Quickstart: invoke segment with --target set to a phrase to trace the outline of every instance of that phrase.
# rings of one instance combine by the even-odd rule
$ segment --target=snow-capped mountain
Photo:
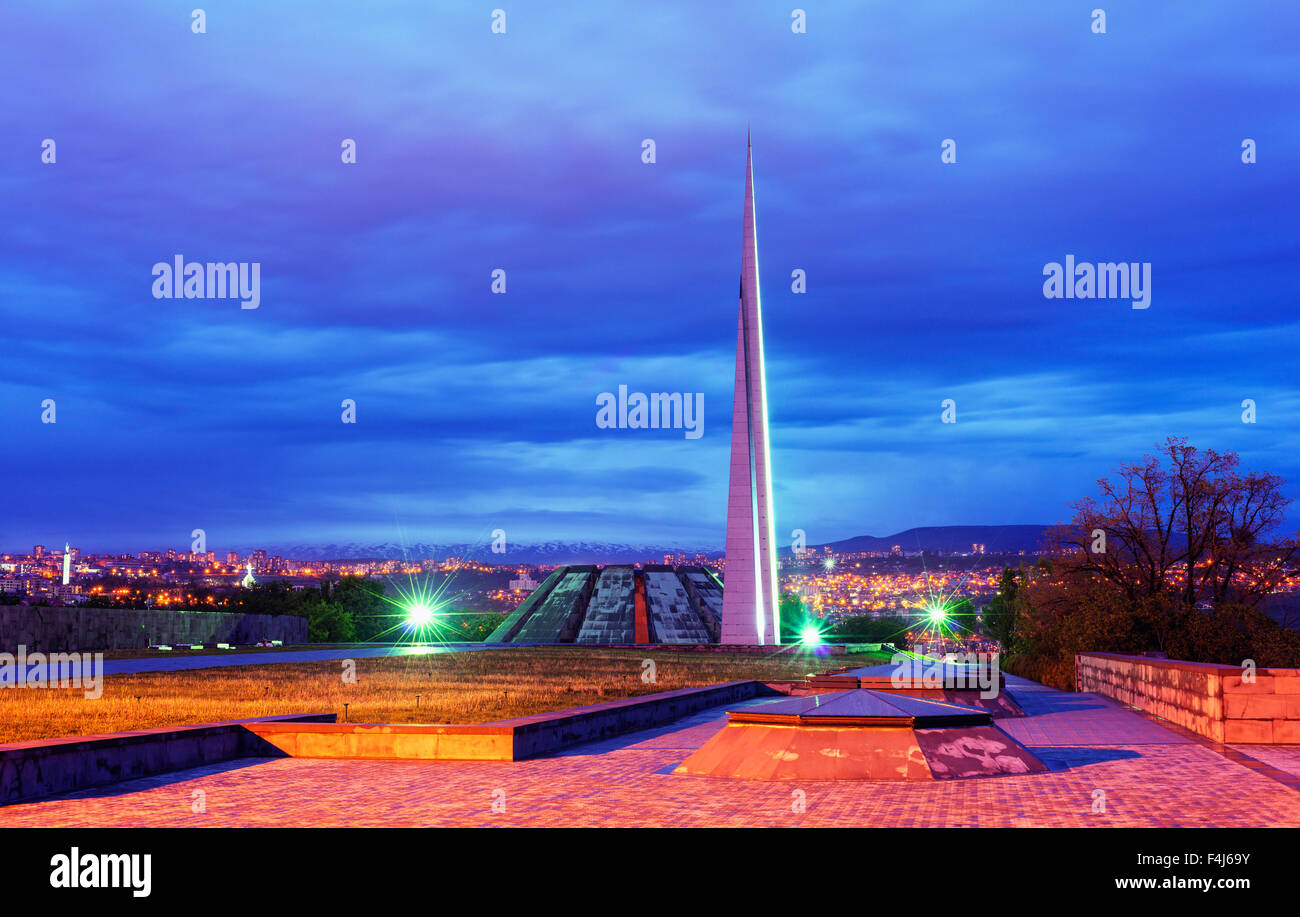
[[[626,563],[660,560],[667,553],[683,553],[692,559],[696,553],[703,553],[711,559],[721,556],[721,550],[705,548],[674,546],[639,546],[620,543],[555,541],[536,544],[512,544],[507,541],[504,553],[493,553],[491,542],[453,544],[399,543],[358,544],[285,545],[265,548],[268,553],[296,560],[395,559],[417,560],[430,559],[440,560],[453,556],[496,564]]]

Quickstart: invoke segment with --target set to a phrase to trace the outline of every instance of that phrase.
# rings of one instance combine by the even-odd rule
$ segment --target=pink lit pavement
[[[1093,827],[1300,826],[1300,746],[1220,746],[1095,695],[1060,692],[1009,676],[1008,686],[1028,716],[998,723],[1050,767],[1046,774],[928,782],[752,782],[671,774],[672,769],[724,725],[723,708],[706,711],[670,726],[582,746],[550,757],[519,762],[405,762],[295,759],[247,759],[0,809],[0,826],[735,826],[1048,826]],[[1092,813],[1097,789],[1105,793],[1105,812]],[[199,790],[207,811],[194,813]]]

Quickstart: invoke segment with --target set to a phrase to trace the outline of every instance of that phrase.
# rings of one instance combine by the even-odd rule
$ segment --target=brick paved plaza
[[[1009,676],[1009,688],[1028,716],[998,721],[1001,727],[1032,750],[1051,770],[1046,774],[946,781],[761,783],[671,775],[672,769],[724,725],[723,708],[713,709],[665,727],[584,746],[547,758],[518,762],[402,762],[301,759],[246,759],[0,809],[0,826],[779,826],[902,826],[1233,827],[1300,826],[1300,747],[1218,746],[1095,695],[1063,693]],[[1092,814],[1095,790],[1105,792],[1105,813]],[[196,791],[202,791],[206,812],[194,813]],[[798,811],[799,790],[804,794],[804,811]]]

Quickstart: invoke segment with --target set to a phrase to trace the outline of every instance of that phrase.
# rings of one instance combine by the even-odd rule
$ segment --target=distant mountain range
[[[973,544],[984,544],[986,553],[1017,553],[1022,550],[1028,552],[1042,550],[1045,532],[1051,525],[967,525],[963,526],[940,526],[912,528],[889,536],[863,535],[829,543],[832,552],[890,551],[896,545],[904,552],[926,551],[950,553],[970,553]],[[820,550],[827,545],[816,545],[813,550]],[[780,553],[789,554],[789,548],[784,548]]]
[[[390,559],[418,560],[454,556],[491,563],[505,564],[628,563],[659,559],[666,553],[703,554],[712,560],[722,556],[722,551],[712,548],[596,542],[553,542],[519,545],[507,542],[505,554],[492,554],[490,543],[462,544],[360,544],[290,545],[267,549],[269,553],[297,560]],[[905,552],[925,551],[951,553],[969,553],[974,543],[984,544],[986,553],[1011,553],[1040,550],[1048,525],[966,525],[919,527],[886,536],[861,535],[828,544],[833,552],[888,551],[897,544]],[[820,544],[807,546],[819,552],[827,545]],[[791,554],[788,546],[780,549],[782,556]]]
[[[365,545],[359,544],[294,545],[268,549],[268,553],[296,560],[404,559],[408,560],[441,559],[453,556],[495,564],[536,564],[631,563],[659,559],[666,553],[684,553],[691,558],[697,553],[706,553],[711,559],[722,555],[720,551],[694,548],[631,545],[622,543],[556,542],[520,545],[507,542],[505,553],[493,554],[490,542],[471,544],[452,544],[434,545],[423,543],[404,545],[390,543]]]

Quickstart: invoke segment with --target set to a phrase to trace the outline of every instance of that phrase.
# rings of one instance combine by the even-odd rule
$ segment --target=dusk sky
[[[1170,434],[1242,454],[1244,467],[1281,473],[1300,497],[1300,7],[1263,2],[807,3],[807,34],[791,32],[791,3],[206,3],[206,35],[191,32],[191,3],[10,3],[0,15],[0,472],[0,551],[70,541],[84,550],[188,548],[196,527],[214,551],[331,543],[483,543],[502,528],[511,542],[590,541],[717,549],[723,544],[747,127],[752,128],[777,534],[783,545],[797,527],[814,543],[925,525],[1057,522],[1120,461],[1136,459]],[[597,429],[596,397],[623,384],[633,391],[704,393],[704,432]],[[1045,299],[1043,267],[1069,255],[1082,262],[1151,262],[1152,301]],[[260,262],[261,300],[153,298],[153,264],[186,261]],[[507,10],[507,34],[491,33],[492,7]],[[1106,34],[1091,31],[1092,7],[1106,9]],[[341,423],[342,400],[355,399],[357,423]],[[507,271],[505,295],[489,290],[495,268]],[[940,422],[945,398],[956,400],[957,423]],[[793,270],[807,271],[807,293],[791,292]],[[356,164],[341,162],[343,139],[356,140]],[[1242,163],[1243,139],[1256,141],[1258,162]],[[1258,423],[1241,422],[1245,398],[1256,401]],[[42,423],[43,400],[55,400],[57,423]],[[946,138],[956,140],[956,163],[940,162]],[[41,162],[44,139],[56,141],[56,162]],[[656,162],[641,161],[645,138],[656,141]]]

